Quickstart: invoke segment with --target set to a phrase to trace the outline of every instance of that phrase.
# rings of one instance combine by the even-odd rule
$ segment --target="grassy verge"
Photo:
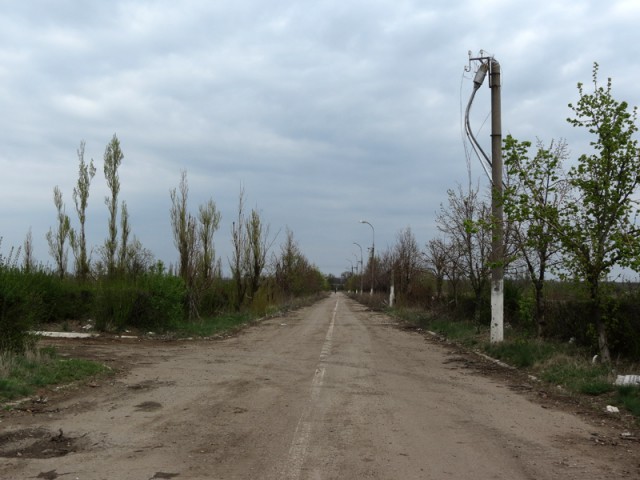
[[[67,383],[84,379],[109,372],[108,367],[98,363],[84,360],[59,358],[54,348],[46,347],[21,355],[4,355],[0,357],[0,401],[7,401],[31,395],[39,388],[51,385]]]
[[[488,343],[488,329],[478,328],[473,322],[448,320],[428,316],[424,312],[407,310],[394,310],[389,313],[409,323],[434,332],[464,347],[480,350],[490,356],[534,375],[548,384],[561,387],[571,393],[596,397],[603,396],[606,401],[625,409],[640,419],[640,386],[614,386],[615,376],[607,365],[593,364],[588,353],[572,344],[549,341],[528,337],[520,332],[509,331],[505,333],[505,341],[498,344]]]
[[[185,322],[175,326],[173,333],[179,337],[208,337],[227,332],[232,332],[251,322],[254,318],[251,314],[245,313],[228,313],[213,317],[204,317],[195,321]]]

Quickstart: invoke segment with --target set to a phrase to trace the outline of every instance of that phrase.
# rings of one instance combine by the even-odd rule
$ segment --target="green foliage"
[[[617,387],[616,401],[618,405],[621,405],[632,413],[635,417],[640,417],[640,387],[636,386],[626,385]]]
[[[35,337],[29,333],[39,315],[42,315],[42,302],[38,291],[34,289],[34,274],[24,275],[16,268],[0,265],[0,354],[6,353],[21,354],[33,347],[35,343]]]
[[[609,392],[613,390],[612,383],[609,378],[609,369],[606,365],[589,363],[584,357],[563,355],[556,355],[548,361],[542,364],[538,367],[540,377],[544,380],[554,384],[561,385],[573,392],[595,395]]]
[[[554,344],[522,338],[516,340],[486,345],[485,350],[488,354],[509,364],[521,368],[527,368],[532,367],[536,364],[544,361],[557,352],[557,348]]]
[[[136,294],[135,287],[131,286],[126,281],[115,280],[103,280],[98,289],[94,306],[95,324],[96,330],[105,331],[115,330],[120,331],[124,329],[130,317],[130,313],[132,309]]]
[[[118,198],[120,190],[120,184],[118,170],[124,157],[123,153],[120,147],[120,143],[115,133],[105,149],[103,167],[104,174],[111,196],[106,196],[104,200],[109,212],[108,227],[108,237],[105,241],[102,252],[108,275],[113,276],[116,271],[116,262],[115,257],[118,244],[117,239],[117,220]]]
[[[169,329],[184,318],[185,310],[186,289],[183,280],[177,277],[150,274],[135,280],[113,278],[103,280],[98,289],[95,305],[96,328],[100,330],[112,330],[121,331],[128,326],[138,328],[162,331]]]
[[[477,325],[470,321],[458,321],[438,319],[432,319],[427,325],[429,329],[439,334],[444,336],[448,339],[455,341],[461,341],[461,343],[466,344],[475,343],[474,341],[470,342],[471,339],[475,339],[478,332]]]
[[[91,182],[96,172],[93,159],[87,164],[84,159],[85,145],[85,141],[82,140],[77,151],[79,165],[78,178],[77,183],[73,190],[73,198],[80,226],[80,231],[70,230],[70,242],[72,246],[75,258],[75,267],[76,275],[81,279],[86,279],[90,272],[89,260],[87,254],[86,237],[85,233],[86,213],[87,208]]]
[[[65,206],[62,199],[62,193],[58,186],[54,186],[54,201],[57,211],[57,219],[58,223],[56,227],[55,231],[51,229],[47,232],[46,237],[49,247],[49,252],[55,261],[58,274],[61,278],[65,276],[67,267],[68,251],[66,243],[69,239],[71,235],[70,219],[65,212]]]
[[[560,273],[581,282],[588,293],[590,311],[584,317],[593,323],[599,350],[606,363],[610,361],[608,330],[617,328],[617,317],[606,316],[601,285],[613,268],[619,266],[640,269],[640,238],[636,220],[639,213],[637,203],[634,199],[640,184],[640,158],[636,134],[637,108],[629,109],[628,103],[613,98],[610,78],[605,87],[598,83],[598,64],[593,64],[593,92],[586,93],[582,83],[578,84],[579,100],[574,104],[568,104],[575,116],[566,120],[575,127],[587,129],[592,136],[591,153],[582,154],[566,175],[562,174],[561,162],[567,158],[566,149],[539,148],[533,160],[528,157],[529,142],[519,142],[508,136],[505,142],[505,162],[510,178],[515,179],[505,193],[505,211],[510,220],[525,228],[516,230],[523,234],[521,244],[536,252],[537,263],[532,263],[526,247],[522,251],[539,299],[546,265],[555,246],[560,245],[562,257]],[[581,330],[589,326],[583,323]]]
[[[50,348],[45,348],[33,353],[25,355],[0,355],[0,364],[0,400],[10,400],[32,394],[34,389],[54,384],[62,384],[80,380],[109,372],[109,368],[99,363],[77,359],[63,359],[58,357],[56,351]]]
[[[174,325],[174,330],[177,335],[183,337],[207,337],[224,332],[228,332],[237,329],[250,322],[254,317],[248,313],[239,313],[235,312],[222,314],[216,316],[204,317],[194,321],[183,321]]]
[[[209,283],[208,288],[204,289],[200,296],[200,300],[198,310],[202,317],[214,316],[221,311],[227,310],[231,302],[233,284],[229,281],[221,278],[217,278]]]

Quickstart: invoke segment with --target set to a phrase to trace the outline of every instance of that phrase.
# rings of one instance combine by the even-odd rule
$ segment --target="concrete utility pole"
[[[493,218],[492,227],[492,254],[491,259],[492,263],[491,290],[491,330],[490,339],[491,343],[503,342],[504,306],[504,259],[503,204],[503,171],[501,117],[501,74],[500,65],[495,59],[491,59],[489,67],[490,74],[489,85],[491,92],[492,134],[491,132],[492,146],[492,214]]]
[[[374,290],[374,284],[375,276],[374,272],[375,266],[375,259],[374,255],[375,249],[375,230],[372,224],[365,220],[360,220],[360,223],[367,224],[371,227],[372,231],[372,235],[371,258],[370,262],[371,266],[371,287],[370,294],[372,297]]]
[[[363,250],[360,244],[356,242],[353,242],[353,244],[359,247],[360,251],[360,294],[364,293],[363,292]]]
[[[479,61],[480,65],[474,79],[474,89],[468,103],[465,115],[465,129],[482,164],[484,170],[489,175],[485,162],[491,167],[491,174],[490,178],[492,186],[491,196],[492,218],[492,248],[490,260],[492,266],[491,275],[491,322],[490,341],[494,343],[503,342],[504,322],[504,251],[503,214],[503,177],[501,114],[501,77],[500,64],[491,56],[487,56],[480,50],[480,56],[473,58],[469,51],[469,61]],[[492,151],[490,160],[474,136],[469,123],[469,113],[475,94],[483,82],[487,72],[490,74],[489,85],[491,92],[491,123],[492,127],[491,140]],[[470,71],[470,65],[465,70]]]
[[[391,275],[391,282],[389,298],[389,306],[392,307],[394,306],[395,296],[395,279],[394,281],[395,273],[393,269],[392,268]]]

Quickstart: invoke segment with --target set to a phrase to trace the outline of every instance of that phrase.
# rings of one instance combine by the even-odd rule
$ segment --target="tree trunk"
[[[535,282],[535,309],[534,313],[537,327],[537,334],[539,338],[543,338],[545,334],[546,322],[546,318],[544,305],[544,301],[543,290],[544,284],[541,282]]]
[[[602,362],[608,364],[611,362],[611,358],[608,343],[608,338],[605,324],[602,317],[602,311],[599,293],[598,284],[592,284],[590,297],[591,303],[592,317],[595,323],[598,339],[598,347]]]

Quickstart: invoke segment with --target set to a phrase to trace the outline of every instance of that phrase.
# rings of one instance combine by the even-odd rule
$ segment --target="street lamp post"
[[[363,293],[363,252],[362,248],[359,243],[355,242],[352,243],[356,245],[359,247],[360,251],[360,293]]]
[[[371,259],[371,272],[372,270],[371,279],[371,286],[370,295],[373,295],[374,287],[374,280],[375,276],[374,272],[375,264],[374,266],[375,242],[375,230],[372,224],[365,220],[360,220],[360,223],[367,224],[371,227],[372,231],[372,236]]]

